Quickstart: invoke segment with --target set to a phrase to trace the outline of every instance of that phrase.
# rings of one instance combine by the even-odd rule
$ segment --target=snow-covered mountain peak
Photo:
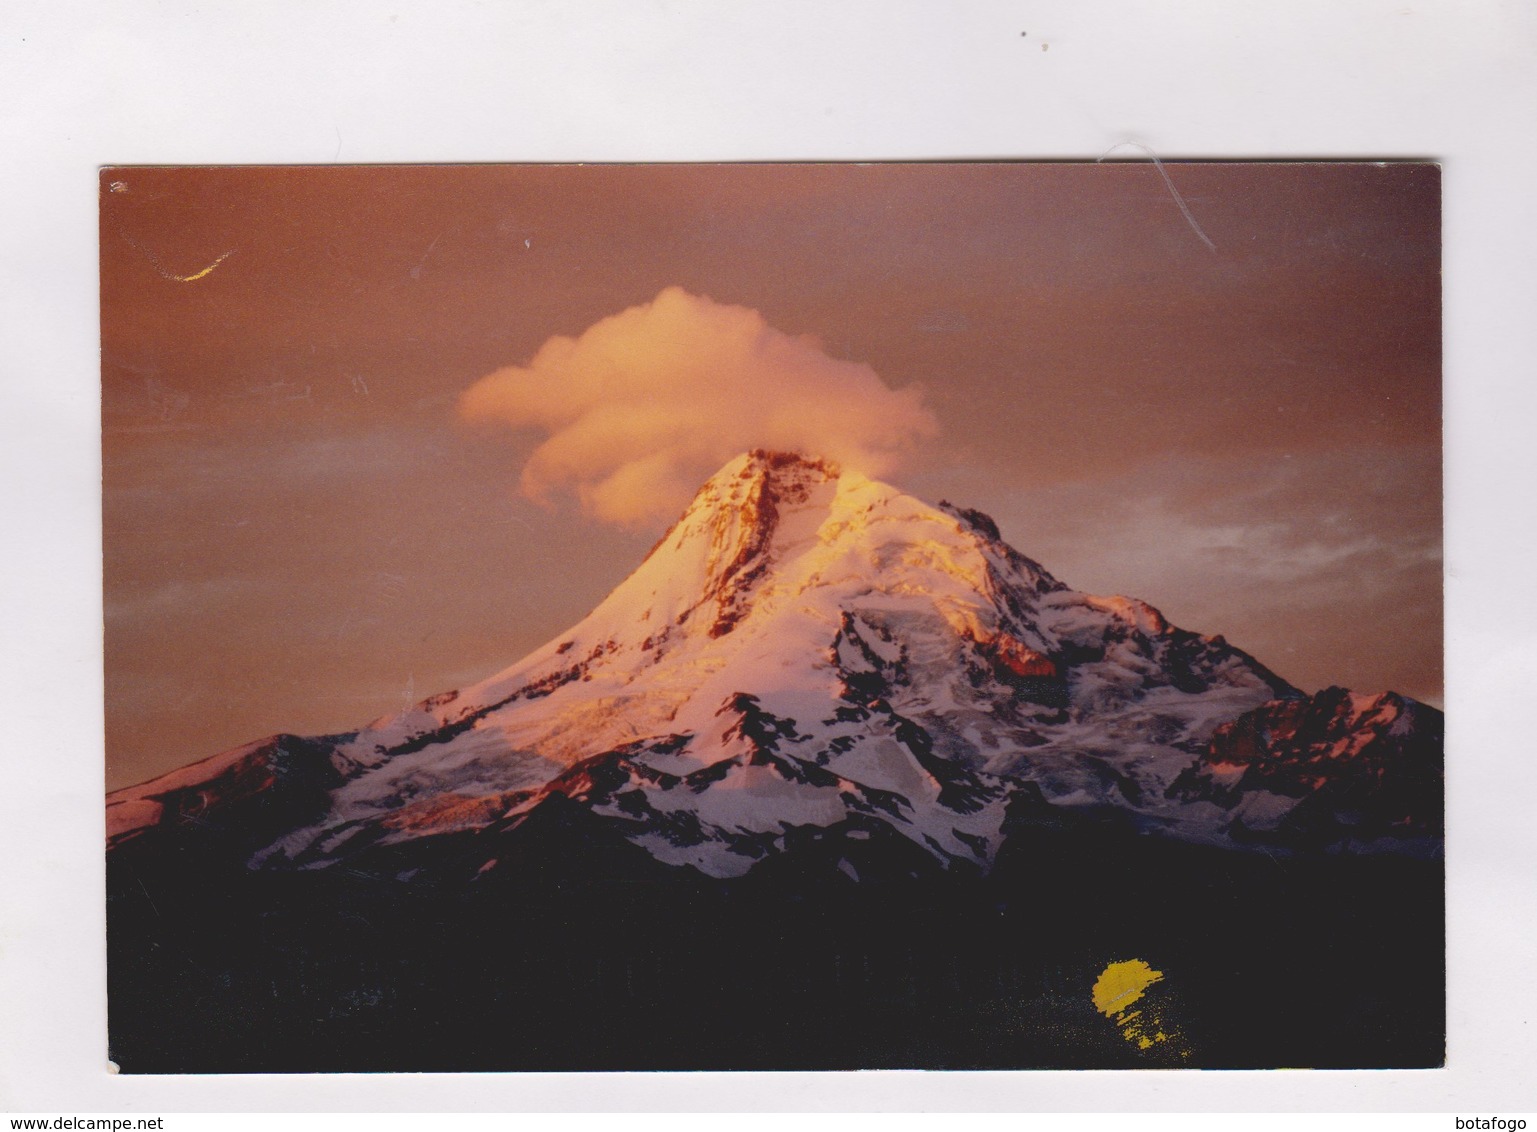
[[[1020,791],[1058,807],[1107,806],[1130,811],[1149,827],[1200,841],[1227,839],[1227,797],[1173,786],[1227,724],[1272,702],[1302,694],[1227,642],[1178,629],[1144,601],[1077,593],[1004,543],[994,522],[978,511],[921,501],[887,484],[803,456],[758,451],[738,457],[711,478],[639,567],[581,622],[513,666],[464,691],[444,693],[350,735],[269,744],[246,756],[237,777],[216,758],[192,776],[264,790],[293,778],[291,766],[327,751],[307,790],[327,782],[323,807],[256,854],[256,862],[324,865],[368,848],[459,831],[516,828],[548,805],[576,805],[661,860],[718,876],[736,876],[789,845],[793,830],[815,827],[906,840],[944,865],[988,866],[1004,836],[1005,813]],[[167,798],[215,796],[180,773],[170,795],[151,783],[114,797],[124,836],[165,818]]]
[[[822,611],[833,628],[840,599],[866,593],[923,598],[938,606],[956,631],[987,635],[1000,628],[1013,591],[1045,592],[1061,585],[1000,542],[994,524],[980,513],[930,506],[892,487],[827,462],[791,454],[756,451],[734,459],[708,481],[635,572],[578,625],[506,675],[525,671],[529,662],[569,654],[644,652],[657,659],[737,633],[746,618],[761,626],[790,603]],[[503,686],[500,677],[484,690],[492,693]]]
[[[647,557],[640,569],[603,604],[612,610],[622,609],[626,600],[645,600],[640,616],[666,613],[680,626],[692,620],[691,632],[702,629],[715,638],[729,632],[742,613],[742,599],[790,545],[816,533],[846,484],[842,471],[834,464],[794,454],[755,450],[731,461],[703,485],[688,508]],[[863,481],[860,477],[848,476],[847,485]]]

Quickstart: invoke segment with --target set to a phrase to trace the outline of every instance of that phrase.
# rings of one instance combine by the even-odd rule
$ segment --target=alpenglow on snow
[[[109,844],[117,845],[190,824],[241,831],[254,869],[320,869],[343,861],[364,866],[379,850],[477,830],[485,837],[472,874],[507,867],[497,846],[550,805],[576,806],[664,864],[734,878],[812,838],[837,838],[850,849],[838,866],[856,880],[872,845],[909,843],[940,869],[986,871],[998,853],[1011,806],[1114,807],[1150,836],[1287,851],[1394,851],[1433,856],[1439,844],[1440,713],[1391,692],[1369,697],[1334,688],[1309,697],[1224,640],[1178,629],[1143,601],[1078,593],[1004,543],[988,516],[944,503],[932,507],[888,485],[804,456],[758,451],[734,459],[709,480],[644,562],[580,623],[501,673],[338,736],[268,738],[108,796]]]

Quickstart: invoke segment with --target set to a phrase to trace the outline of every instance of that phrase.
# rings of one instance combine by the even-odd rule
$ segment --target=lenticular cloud
[[[526,366],[505,367],[479,380],[460,397],[459,410],[464,419],[538,428],[548,434],[523,469],[521,487],[528,497],[545,501],[561,490],[573,491],[589,514],[618,524],[639,525],[673,518],[701,481],[736,454],[752,448],[783,449],[828,458],[873,476],[890,472],[916,442],[937,432],[937,423],[915,387],[893,391],[868,365],[829,357],[815,341],[777,331],[755,309],[724,305],[671,286],[651,301],[597,322],[577,337],[551,337]]]

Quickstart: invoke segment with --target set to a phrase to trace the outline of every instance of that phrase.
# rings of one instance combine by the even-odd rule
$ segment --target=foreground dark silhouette
[[[990,876],[941,875],[921,852],[843,831],[810,830],[803,850],[728,883],[665,867],[622,839],[605,836],[574,810],[517,833],[513,866],[468,886],[409,884],[386,874],[387,852],[360,869],[257,873],[195,836],[115,853],[110,863],[111,1055],[129,1073],[376,1071],[949,1069],[1117,1067],[1428,1067],[1442,1064],[1444,1048],[1442,893],[1439,862],[1387,857],[1294,858],[1200,848],[1136,835],[1115,813],[1020,816]],[[1177,1039],[1141,1050],[1094,1008],[1090,990],[1104,965],[1136,956],[1166,975],[1148,1000]],[[432,846],[443,861],[478,859],[471,834]],[[834,864],[859,846],[872,873],[855,885]]]

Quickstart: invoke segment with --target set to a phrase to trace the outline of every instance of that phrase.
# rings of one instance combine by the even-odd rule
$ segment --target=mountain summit
[[[852,879],[893,866],[985,873],[1019,824],[1060,814],[1112,811],[1138,832],[1202,844],[1276,849],[1434,852],[1439,834],[1439,713],[1398,696],[1359,697],[1336,688],[1309,698],[1226,641],[1178,629],[1143,601],[1078,593],[1004,543],[989,517],[944,503],[932,507],[890,486],[800,455],[753,451],[713,475],[636,571],[579,624],[503,672],[467,689],[443,693],[351,733],[305,739],[278,735],[108,796],[109,840],[114,847],[188,827],[228,831],[259,870],[375,865],[405,875],[446,868],[472,877],[516,866],[519,831],[559,820],[712,878],[732,878],[810,845]],[[429,849],[450,836],[458,847],[447,867]]]

